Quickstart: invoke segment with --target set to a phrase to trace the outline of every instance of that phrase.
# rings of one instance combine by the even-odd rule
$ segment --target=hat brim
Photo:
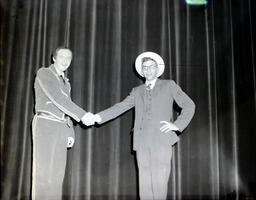
[[[140,54],[136,59],[135,63],[135,67],[137,72],[140,76],[144,77],[143,73],[142,72],[142,59],[146,57],[149,57],[156,61],[158,69],[157,77],[159,77],[163,74],[165,67],[164,61],[163,60],[161,56],[153,52],[144,52]]]

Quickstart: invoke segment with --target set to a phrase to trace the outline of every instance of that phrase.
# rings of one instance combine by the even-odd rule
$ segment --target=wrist
[[[95,120],[98,124],[99,123],[103,120],[102,119],[99,114],[95,114]]]

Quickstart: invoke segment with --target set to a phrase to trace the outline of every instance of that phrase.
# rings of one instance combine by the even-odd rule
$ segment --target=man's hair
[[[71,49],[67,48],[69,47],[64,46],[60,46],[56,48],[52,53],[52,57],[55,58],[56,58],[58,51],[62,49],[66,49],[70,51],[72,56],[73,56],[72,53]]]
[[[157,62],[153,59],[150,57],[143,57],[141,60],[142,64],[147,61],[153,61],[156,65],[157,66],[158,66]]]

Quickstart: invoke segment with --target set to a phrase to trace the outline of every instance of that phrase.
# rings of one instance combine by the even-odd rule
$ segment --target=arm
[[[171,81],[170,84],[174,100],[182,110],[180,114],[174,123],[178,128],[181,133],[187,126],[191,120],[195,112],[195,105],[194,103],[188,95],[182,91],[182,89],[173,81]]]
[[[86,114],[86,111],[81,108],[74,103],[71,99],[69,95],[63,92],[60,87],[59,82],[56,76],[50,71],[42,68],[42,69],[38,71],[36,80],[37,80],[39,85],[43,91],[46,96],[51,100],[51,102],[63,112],[67,115],[68,115],[74,119],[79,122],[82,117]]]
[[[100,116],[101,120],[100,119],[99,124],[101,124],[105,122],[115,118],[128,110],[134,107],[135,105],[134,88],[131,92],[122,102],[118,103],[111,107],[105,110],[98,113],[96,113]]]

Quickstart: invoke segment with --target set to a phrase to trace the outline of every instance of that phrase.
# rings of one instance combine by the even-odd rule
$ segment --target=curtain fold
[[[134,60],[142,51],[153,51],[158,53],[164,58],[166,70],[162,78],[175,80],[194,101],[196,105],[196,113],[191,123],[180,136],[180,142],[174,146],[171,175],[169,180],[168,199],[191,199],[250,198],[255,195],[256,175],[256,162],[255,158],[256,144],[256,115],[255,24],[256,18],[255,14],[256,4],[254,0],[235,0],[219,1],[209,0],[207,5],[201,6],[187,5],[184,0],[67,0],[29,0],[25,1],[13,0],[2,0],[0,16],[1,88],[1,199],[29,199],[31,186],[32,141],[31,136],[31,123],[33,116],[34,97],[33,84],[36,71],[41,67],[47,67],[51,62],[51,53],[58,45],[66,45],[73,50],[73,62],[67,73],[72,86],[72,100],[89,112],[96,113],[124,99],[134,87],[142,83],[134,68]],[[131,148],[134,111],[130,110],[117,119],[100,126],[88,127],[75,123],[76,140],[75,146],[69,150],[65,178],[63,186],[63,199],[138,199],[138,173],[134,153]]]

